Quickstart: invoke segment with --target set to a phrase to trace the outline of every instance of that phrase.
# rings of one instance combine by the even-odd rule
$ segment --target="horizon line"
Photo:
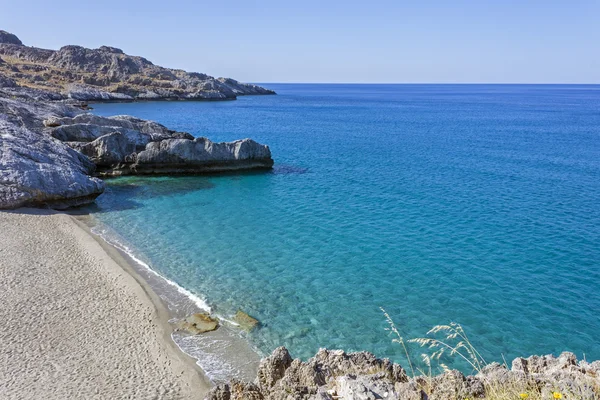
[[[317,84],[340,85],[577,85],[596,86],[600,86],[600,82],[595,83],[573,82],[539,82],[535,83],[515,82],[454,82],[456,83],[448,82],[299,82],[287,81],[283,82],[271,81],[254,81],[248,83],[259,84],[312,84],[317,85]]]

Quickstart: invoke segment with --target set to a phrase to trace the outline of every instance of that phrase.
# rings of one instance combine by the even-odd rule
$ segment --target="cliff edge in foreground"
[[[453,400],[476,399],[567,399],[590,400],[597,399],[600,392],[600,361],[590,362],[578,361],[572,353],[563,353],[557,358],[551,355],[515,359],[510,369],[497,363],[488,364],[477,375],[465,376],[455,369],[436,376],[422,376],[410,377],[402,367],[387,360],[381,360],[366,352],[350,353],[322,349],[312,358],[305,362],[298,359],[293,360],[285,348],[280,347],[270,356],[262,360],[254,383],[235,381],[212,388],[206,400],[373,400],[378,399],[401,400]]]
[[[65,46],[57,50],[51,50],[25,46],[18,37],[13,34],[0,30],[0,76],[11,79],[20,86],[57,92],[71,99],[83,101],[179,100],[220,100],[233,99],[241,95],[252,95],[275,94],[275,92],[256,85],[241,83],[231,78],[215,78],[205,74],[158,66],[143,57],[127,55],[120,49],[108,46],[92,49],[71,45]]]

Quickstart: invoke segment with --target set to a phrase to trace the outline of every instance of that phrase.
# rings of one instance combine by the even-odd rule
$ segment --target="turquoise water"
[[[126,238],[155,270],[205,299],[221,315],[228,316],[241,309],[261,320],[262,326],[247,338],[265,354],[283,344],[296,356],[308,358],[321,347],[368,351],[403,362],[402,350],[391,342],[380,307],[386,307],[406,338],[423,336],[433,325],[455,321],[463,325],[487,360],[570,350],[589,359],[600,359],[600,86],[453,85],[272,85],[279,96],[245,97],[229,102],[160,102],[94,105],[100,115],[131,114],[217,141],[249,137],[270,145],[276,164],[273,172],[230,176],[166,178],[125,178],[108,181],[107,192],[97,200],[96,217]]]

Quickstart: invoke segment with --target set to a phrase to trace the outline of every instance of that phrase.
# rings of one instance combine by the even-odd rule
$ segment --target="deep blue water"
[[[107,192],[98,199],[100,211],[95,215],[127,239],[157,271],[204,298],[225,317],[241,309],[261,320],[262,326],[248,338],[265,353],[285,344],[294,356],[309,357],[322,347],[369,351],[403,362],[403,351],[391,342],[380,307],[386,307],[406,338],[423,336],[433,325],[454,321],[462,324],[488,361],[568,350],[600,360],[600,86],[497,85],[269,85],[279,96],[245,97],[229,102],[161,102],[95,105],[95,112],[102,115],[131,114],[217,141],[250,137],[270,146],[277,165],[272,173],[211,177],[158,178],[128,178],[109,181]],[[421,350],[413,348],[416,359]]]

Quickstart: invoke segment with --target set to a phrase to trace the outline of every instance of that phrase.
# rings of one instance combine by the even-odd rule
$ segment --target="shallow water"
[[[590,359],[600,359],[600,86],[485,85],[270,85],[279,96],[245,97],[229,102],[160,102],[94,105],[99,115],[131,114],[217,141],[249,137],[270,145],[276,164],[273,172],[230,176],[168,178],[125,178],[109,180],[107,190],[98,200],[94,215],[126,239],[155,270],[206,300],[219,315],[229,316],[241,309],[260,320],[262,326],[247,338],[265,354],[283,344],[297,357],[309,358],[321,347],[368,351],[404,363],[403,352],[385,332],[386,322],[378,307],[386,308],[406,338],[423,336],[433,325],[455,321],[462,324],[486,359],[500,361],[522,355],[573,351]],[[411,346],[416,358],[422,352]]]

